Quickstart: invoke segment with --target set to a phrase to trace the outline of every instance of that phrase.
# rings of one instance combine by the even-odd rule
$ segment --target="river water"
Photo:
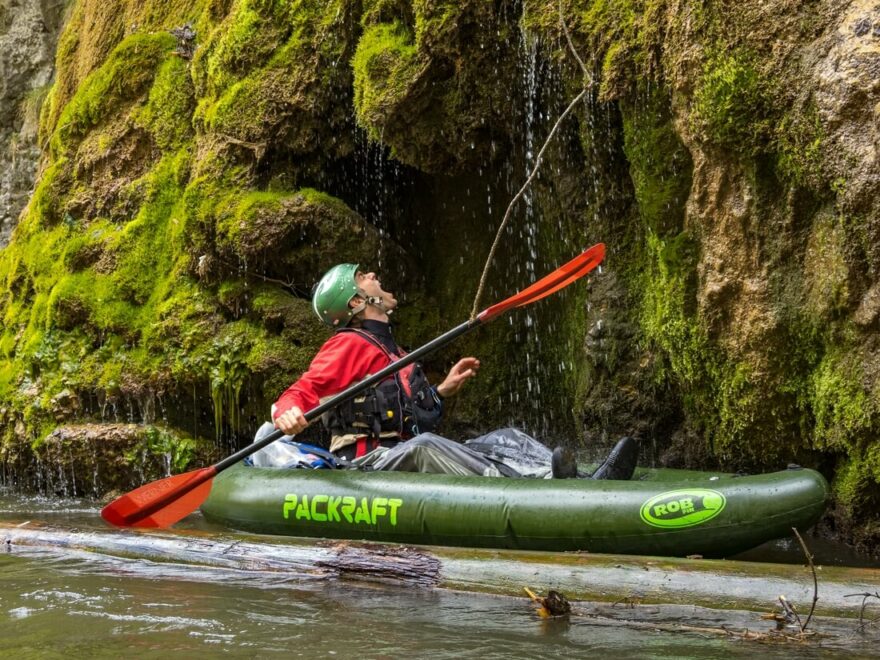
[[[96,658],[110,657],[167,658],[176,653],[189,657],[474,658],[526,658],[602,656],[606,658],[745,658],[760,653],[767,657],[871,657],[880,639],[872,626],[858,634],[855,621],[826,620],[819,623],[827,638],[806,644],[766,644],[715,635],[664,631],[627,625],[625,609],[575,603],[575,614],[564,619],[541,620],[528,600],[413,587],[383,586],[304,575],[277,574],[116,557],[64,548],[50,550],[7,546],[0,554],[0,658]],[[7,524],[35,520],[72,530],[102,527],[96,506],[77,502],[0,495],[0,520]],[[642,621],[694,622],[709,626],[714,618],[730,626],[769,629],[754,613],[642,607]],[[184,522],[184,527],[211,530],[197,515]]]

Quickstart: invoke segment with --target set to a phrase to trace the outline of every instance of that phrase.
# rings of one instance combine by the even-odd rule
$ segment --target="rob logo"
[[[682,528],[698,525],[712,519],[722,512],[726,504],[725,496],[717,491],[706,489],[682,489],[684,490],[669,491],[652,497],[643,503],[640,510],[640,516],[643,522],[654,527],[671,528]]]

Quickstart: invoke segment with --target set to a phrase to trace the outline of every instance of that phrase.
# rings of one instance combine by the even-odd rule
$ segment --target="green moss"
[[[40,143],[45,144],[57,125],[58,118],[62,109],[69,99],[66,95],[72,93],[75,86],[73,66],[72,66],[79,43],[79,29],[82,20],[81,7],[77,7],[78,12],[74,13],[69,20],[67,28],[61,32],[56,50],[56,81],[48,91],[46,100],[42,106],[40,116]]]
[[[142,35],[157,36],[174,45],[174,38],[166,33],[170,29],[191,21],[200,35],[207,28],[212,2],[204,0],[121,0],[110,7],[102,0],[78,0],[71,4],[69,15],[59,40],[55,61],[55,81],[41,117],[41,136],[49,137],[59,124],[59,116],[88,76],[108,60],[114,49],[132,36],[129,32],[136,31]],[[174,48],[168,48],[169,55]]]
[[[824,135],[820,117],[815,103],[808,103],[804,109],[798,112],[793,110],[786,113],[775,129],[774,135],[777,169],[784,180],[796,186],[804,186],[818,191],[825,186],[822,164],[822,146]]]
[[[158,146],[165,151],[175,151],[185,145],[193,137],[192,116],[195,106],[193,85],[186,62],[180,58],[170,58],[161,65],[149,94],[148,101],[137,115],[137,121],[151,132]]]
[[[228,309],[235,310],[235,316],[239,316],[244,299],[248,291],[248,287],[247,282],[242,279],[235,279],[233,280],[226,280],[219,285],[217,291],[217,295],[218,301]]]
[[[689,274],[693,268],[695,256],[693,240],[686,232],[665,240],[650,232],[647,245],[651,268],[642,279],[644,294],[641,307],[641,327],[645,337],[664,359],[656,364],[654,378],[664,386],[671,383],[682,392],[682,403],[692,422],[700,428],[710,446],[718,453],[751,454],[759,449],[754,446],[749,435],[760,422],[755,415],[766,403],[748,364],[729,360],[722,349],[711,341],[689,298],[693,293]]]
[[[834,497],[846,514],[847,522],[853,522],[854,520],[875,519],[877,505],[880,500],[880,445],[875,443],[866,447],[851,450],[838,464],[831,486]]]
[[[311,189],[303,189],[294,193],[277,191],[251,191],[232,196],[216,211],[217,244],[226,260],[258,261],[283,274],[282,279],[300,282],[316,276],[305,274],[329,267],[327,255],[334,252],[346,254],[353,260],[360,259],[362,255],[372,258],[378,242],[378,234],[368,230],[363,220],[340,200]],[[274,247],[281,244],[297,249],[296,255],[279,254]]]
[[[840,217],[833,213],[824,213],[815,218],[808,240],[805,258],[805,271],[804,275],[807,307],[814,317],[827,322],[846,313],[849,305],[849,289],[850,269],[846,258],[847,243],[846,228]]]
[[[47,225],[57,224],[63,218],[62,202],[71,184],[69,165],[66,159],[60,158],[54,162],[45,170],[37,185],[30,203],[31,215]]]
[[[429,53],[433,45],[447,43],[452,39],[457,38],[459,29],[461,28],[463,3],[456,0],[440,0],[436,2],[414,3],[414,13],[413,22],[415,42],[426,47]]]
[[[170,239],[177,249],[190,254],[201,255],[210,252],[217,216],[220,211],[235,204],[247,179],[246,171],[243,167],[231,166],[226,168],[218,167],[208,167],[204,173],[196,173],[186,187],[181,198],[181,216],[175,218]]]
[[[245,194],[241,197],[236,205],[235,218],[239,223],[246,223],[248,218],[251,218],[262,212],[276,213],[280,211],[282,201],[291,195],[277,192],[251,191]]]
[[[156,305],[155,317],[150,326],[143,334],[142,344],[150,353],[166,356],[166,369],[170,370],[173,378],[186,382],[196,379],[200,373],[197,361],[192,358],[198,347],[209,341],[216,333],[223,320],[217,315],[216,304],[211,295],[190,278],[181,278],[164,299]]]
[[[295,297],[277,285],[268,283],[252,287],[250,291],[252,297],[250,307],[255,318],[275,328],[285,328],[296,329],[309,328],[309,336],[314,335],[321,341],[328,332],[316,319],[309,300]]]
[[[857,360],[850,351],[832,350],[825,355],[811,377],[810,384],[812,409],[815,420],[814,443],[819,448],[846,451],[871,436],[878,423],[878,406],[877,397],[866,390],[863,384],[866,379]]]
[[[684,206],[690,191],[693,166],[689,154],[675,131],[669,109],[669,98],[659,90],[632,103],[622,103],[624,150],[630,166],[630,172],[641,219],[650,231],[661,236],[680,232],[684,218]]]
[[[10,361],[0,362],[0,400],[8,401],[16,389],[21,376],[20,372],[16,365]],[[8,357],[8,353],[3,349],[3,355]]]
[[[161,283],[174,276],[174,249],[172,216],[183,211],[180,201],[183,192],[177,176],[180,169],[190,156],[185,151],[165,157],[144,180],[145,196],[144,203],[135,219],[127,224],[116,242],[115,249],[119,257],[119,265],[112,276],[121,296],[134,304],[143,305],[150,300],[162,299],[165,290]]]
[[[51,398],[64,388],[121,402],[155,392],[187,393],[201,384],[216,402],[217,428],[239,427],[240,391],[247,380],[285,387],[306,364],[326,334],[298,300],[273,300],[265,292],[252,308],[249,273],[244,284],[215,286],[245,261],[246,254],[217,255],[217,224],[275,212],[282,201],[293,201],[298,211],[284,231],[299,223],[348,225],[355,243],[363,239],[364,222],[340,201],[309,188],[294,194],[256,192],[252,164],[237,159],[235,136],[277,141],[282,135],[291,151],[316,151],[323,159],[345,151],[345,138],[333,147],[340,126],[351,127],[347,93],[349,82],[351,8],[341,1],[318,5],[297,1],[242,0],[232,6],[188,0],[127,0],[115,12],[97,11],[93,0],[77,3],[59,49],[58,77],[41,115],[43,136],[49,143],[48,164],[27,215],[0,259],[4,308],[0,342],[0,403],[22,414],[29,438],[41,439],[53,428]],[[199,47],[193,63],[173,55],[176,40],[165,31],[182,23],[181,15],[196,16]],[[213,114],[209,128],[222,134],[215,140],[196,133],[192,119],[197,104]],[[252,227],[261,248],[297,259],[289,246],[262,245],[263,237]],[[129,33],[129,20],[148,32]],[[261,409],[272,392],[251,403]]]
[[[649,81],[662,81],[660,58],[667,21],[667,0],[592,0],[571,5],[565,9],[566,23],[580,56],[584,58],[589,71],[601,73],[595,82],[599,82],[599,100],[606,102],[626,98],[639,85]],[[568,66],[575,66],[560,24],[559,7],[557,2],[528,3],[524,9],[523,25],[541,34],[551,34],[556,36],[555,56]],[[586,80],[578,80],[579,86],[593,84],[592,76],[588,75]]]
[[[655,234],[649,232],[647,246],[651,270],[645,274],[643,281],[644,298],[641,307],[641,325],[645,336],[662,350],[676,376],[692,387],[697,386],[704,381],[712,365],[706,359],[712,356],[706,334],[697,321],[690,316],[691,305],[688,298],[692,291],[687,280],[689,270],[695,255],[695,242],[686,232],[665,241]]]
[[[757,357],[753,354],[732,353],[711,336],[696,304],[693,276],[696,255],[693,241],[685,234],[664,240],[650,232],[647,247],[648,270],[638,282],[644,293],[640,309],[642,330],[648,351],[653,355],[654,378],[661,389],[678,391],[690,427],[704,436],[716,457],[753,469],[786,461],[812,461],[803,439],[816,434],[818,446],[844,448],[876,423],[864,417],[865,395],[860,395],[857,376],[848,376],[825,350],[825,344],[832,341],[827,334],[828,326],[809,314],[803,306],[778,307],[775,328],[763,336],[768,349]]]
[[[74,217],[66,209],[68,199],[95,194],[63,156],[48,168],[27,215],[2,259],[3,276],[10,286],[2,343],[6,360],[0,367],[29,374],[39,394],[40,405],[29,405],[24,419],[39,439],[46,425],[51,424],[49,401],[63,387],[102,392],[107,396],[127,396],[163,379],[176,357],[174,344],[163,345],[149,341],[156,335],[161,303],[187,287],[179,226],[186,210],[180,202],[190,174],[190,129],[175,119],[192,93],[171,88],[186,81],[186,65],[176,58],[159,66],[170,43],[164,35],[135,35],[115,49],[107,62],[85,81],[64,111],[53,139],[58,149],[70,150],[79,141],[114,134],[112,123],[130,121],[116,112],[117,102],[134,111],[130,115],[152,132],[158,146],[170,150],[129,187],[136,191],[141,208],[120,225],[107,220]],[[15,390],[7,389],[8,402],[20,409],[24,404]],[[148,86],[156,67],[160,69],[154,85]],[[190,290],[187,301],[191,307],[195,300]],[[198,372],[190,368],[189,375],[196,378]],[[100,132],[88,133],[100,125]]]
[[[372,139],[380,140],[383,127],[394,108],[413,83],[419,72],[420,64],[412,32],[400,21],[369,26],[359,41],[352,63],[354,74],[354,104],[358,122],[365,128]]]
[[[262,326],[250,320],[244,319],[223,325],[214,337],[193,348],[188,355],[199,370],[207,374],[214,411],[216,432],[219,436],[225,422],[231,428],[236,430],[240,428],[239,410],[241,390],[246,380],[252,376],[254,367],[262,364],[259,358],[265,350],[266,332]],[[285,347],[277,343],[278,359],[282,359]]]
[[[379,14],[389,19],[376,24],[374,12],[369,13],[351,62],[354,75],[354,104],[357,121],[372,140],[389,146],[394,159],[430,172],[447,172],[461,170],[467,164],[497,157],[500,137],[510,135],[517,120],[510,112],[510,91],[522,85],[522,71],[515,66],[519,57],[515,11],[498,11],[491,4],[479,2],[414,3],[411,11],[400,9],[391,17],[390,5],[385,5]]]
[[[361,21],[364,26],[368,26],[380,23],[390,23],[404,16],[404,22],[410,25],[414,25],[414,18],[412,14],[412,3],[407,0],[367,0],[363,2]]]
[[[136,33],[128,37],[117,46],[103,65],[86,79],[62,112],[50,142],[51,153],[56,159],[72,151],[88,130],[105,120],[111,115],[123,110],[144,93],[153,80],[160,63],[167,57],[175,42],[174,37],[167,33],[151,34]]]
[[[350,72],[341,62],[348,59],[348,17],[353,8],[340,0],[327,3],[287,2],[239,2],[226,21],[211,37],[193,63],[197,92],[201,96],[195,116],[196,124],[204,129],[249,145],[257,159],[267,144],[281,139],[289,149],[302,152],[331,149],[338,141],[341,146],[347,143],[336,129],[351,122],[349,113],[340,111],[350,89]]]
[[[720,49],[710,55],[704,65],[693,100],[691,120],[693,129],[706,140],[741,153],[754,154],[765,148],[770,137],[773,125],[771,108],[770,83],[759,72],[754,63],[756,56],[751,52],[739,50],[731,51]]]
[[[233,84],[224,90],[222,97],[214,104],[205,103],[197,113],[206,130],[220,133],[244,141],[255,142],[260,139],[265,126],[264,119],[272,109],[272,99],[264,94],[259,80],[248,79]]]
[[[260,0],[238,0],[231,12],[198,54],[194,61],[199,94],[214,96],[221,94],[231,85],[245,78],[254,68],[264,65],[271,55],[285,41],[290,27],[284,16],[280,18],[275,14],[290,6],[304,4],[297,2],[267,2]]]

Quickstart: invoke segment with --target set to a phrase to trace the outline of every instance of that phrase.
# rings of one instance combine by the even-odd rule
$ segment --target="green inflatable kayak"
[[[473,547],[634,554],[722,557],[740,552],[769,540],[790,535],[792,526],[804,530],[818,521],[826,506],[829,485],[817,471],[797,468],[753,477],[677,470],[638,470],[631,481],[613,481],[491,478],[393,472],[261,468],[239,464],[218,475],[201,511],[207,519],[239,530],[282,535]]]

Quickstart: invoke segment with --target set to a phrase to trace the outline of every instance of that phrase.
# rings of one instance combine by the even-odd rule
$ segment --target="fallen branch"
[[[586,620],[585,623],[592,621],[599,625],[607,626],[611,625],[665,632],[721,636],[761,642],[795,642],[802,643],[817,635],[814,631],[806,631],[802,628],[795,634],[785,633],[784,625],[791,625],[795,619],[799,620],[796,613],[784,596],[779,596],[785,614],[765,616],[761,618],[776,620],[777,628],[766,632],[753,631],[747,628],[735,629],[722,625],[717,627],[682,624],[670,624],[611,617],[574,609],[563,593],[551,589],[546,597],[539,596],[526,586],[522,588],[537,607],[536,613],[543,619],[563,617],[571,614]],[[626,602],[630,608],[635,608],[638,602],[626,597],[612,604],[611,608],[622,602]]]
[[[796,634],[787,634],[774,630],[766,632],[755,631],[747,628],[738,629],[722,626],[717,627],[682,624],[671,624],[615,618],[573,610],[572,614],[578,617],[587,625],[616,626],[672,633],[683,633],[718,636],[764,643],[772,643],[789,642],[804,643],[819,635],[813,631],[800,632]]]

